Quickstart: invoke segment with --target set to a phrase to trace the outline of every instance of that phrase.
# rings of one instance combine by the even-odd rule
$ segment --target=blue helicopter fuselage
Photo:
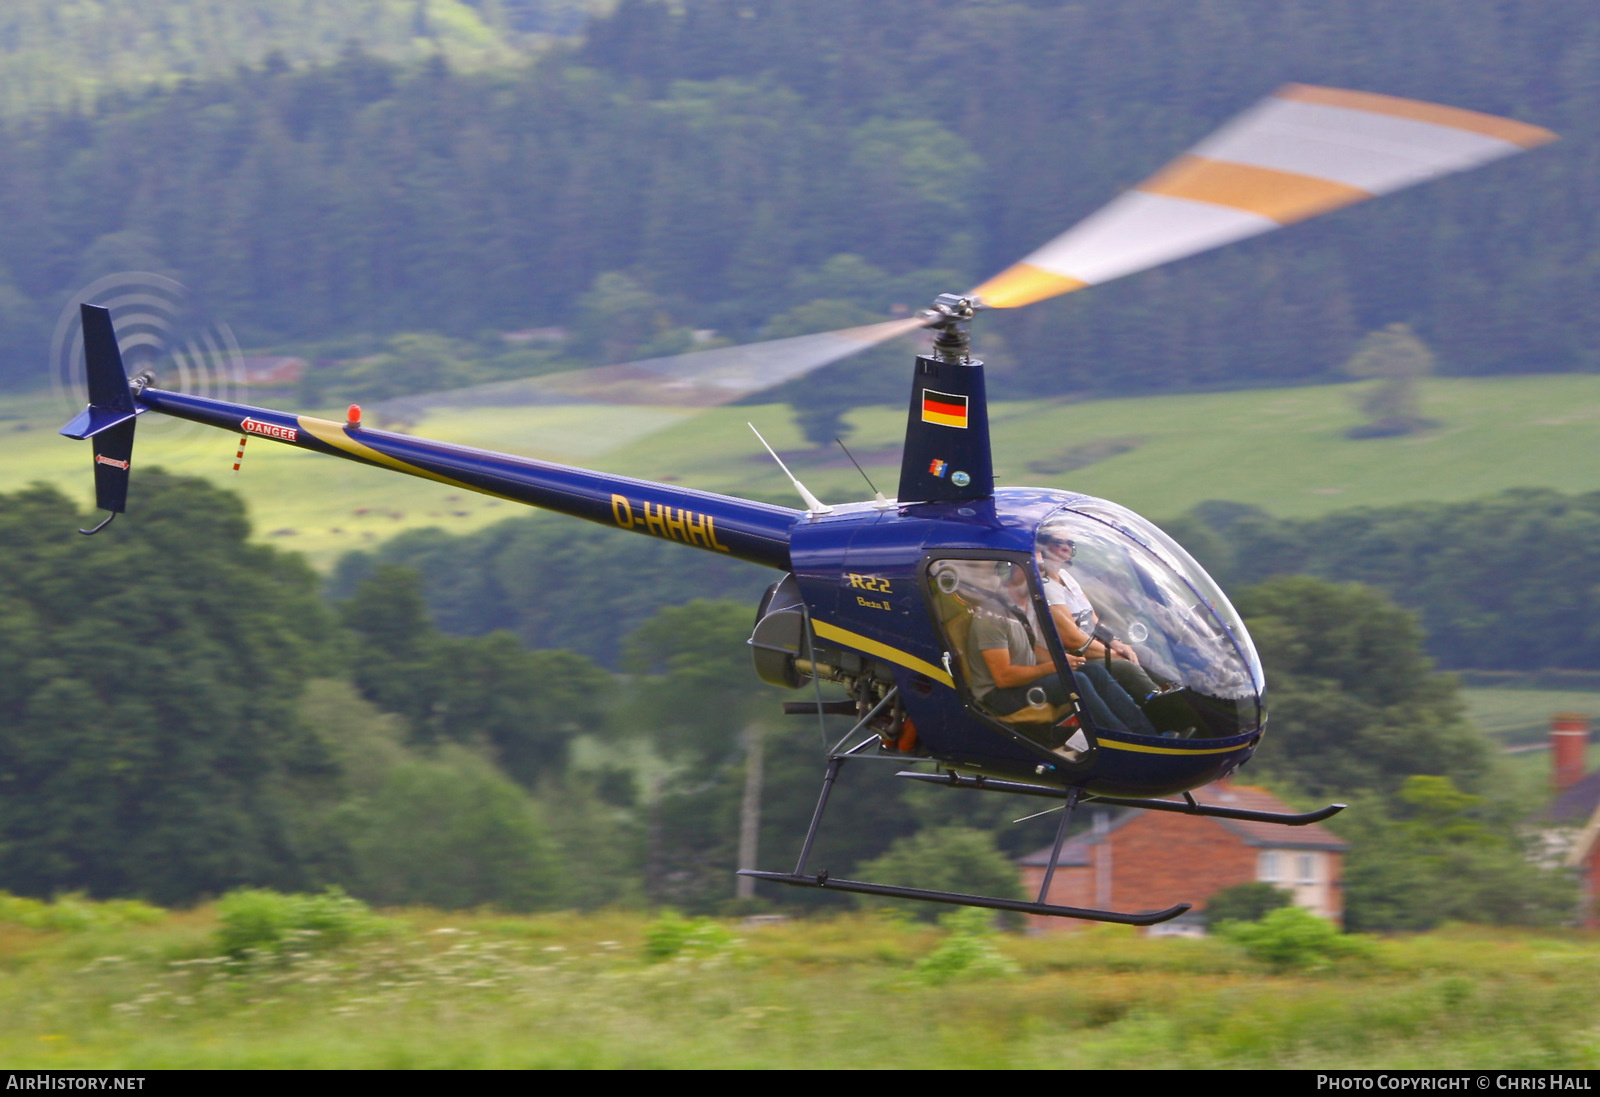
[[[1201,786],[1235,769],[1251,755],[1260,736],[1261,720],[1223,738],[1177,740],[1100,728],[1085,728],[1093,748],[1072,762],[1043,749],[1034,737],[1019,731],[975,705],[949,634],[941,628],[928,576],[931,563],[943,559],[1011,560],[1032,571],[1037,532],[1042,522],[1076,502],[1099,502],[1079,494],[1053,489],[999,488],[989,500],[886,507],[860,503],[834,509],[833,514],[800,516],[790,531],[792,567],[819,639],[866,652],[892,665],[900,696],[917,732],[917,749],[956,769],[1080,787],[1087,792],[1116,796],[1165,795]]]

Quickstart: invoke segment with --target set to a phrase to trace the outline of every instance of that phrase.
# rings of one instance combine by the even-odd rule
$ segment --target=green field
[[[1468,688],[1459,691],[1472,722],[1509,747],[1547,744],[1551,717],[1557,713],[1573,713],[1589,717],[1592,722],[1600,722],[1600,692],[1571,690],[1509,689]]]
[[[1551,795],[1551,760],[1548,743],[1551,716],[1557,713],[1576,713],[1590,717],[1592,727],[1600,723],[1600,691],[1563,689],[1485,688],[1462,687],[1459,694],[1469,719],[1491,736],[1498,745],[1509,749],[1503,760],[1500,780],[1514,782],[1520,796],[1532,808],[1547,802]],[[1600,767],[1600,744],[1592,734],[1585,766],[1586,773]]]
[[[1069,488],[1118,500],[1161,521],[1205,499],[1226,499],[1255,504],[1279,516],[1312,516],[1355,506],[1470,499],[1513,487],[1546,487],[1568,492],[1600,490],[1600,375],[1557,375],[1519,378],[1435,379],[1423,385],[1423,412],[1441,425],[1419,437],[1352,441],[1343,432],[1359,420],[1352,399],[1359,387],[1344,385],[1084,402],[999,402],[991,409],[999,482]],[[789,501],[792,491],[744,424],[752,420],[823,500],[859,499],[869,493],[838,451],[807,451],[786,405],[720,408],[696,417],[643,409],[527,408],[441,412],[412,427],[418,435],[555,459],[718,491]],[[253,439],[240,476],[231,476],[235,436],[149,417],[143,420],[135,460],[231,485],[248,498],[258,537],[304,552],[322,568],[347,549],[370,546],[404,529],[433,525],[464,532],[517,512],[516,506]],[[90,501],[89,451],[54,434],[68,415],[45,397],[0,401],[0,492],[40,480]],[[851,444],[880,487],[894,492],[904,410],[872,407],[853,413]]]
[[[945,940],[943,930],[858,915],[756,926],[730,921],[712,926],[702,946],[653,963],[644,951],[650,923],[643,915],[609,912],[516,917],[486,913],[394,912],[388,935],[324,950],[291,951],[286,958],[237,963],[218,954],[215,908],[205,907],[150,925],[59,931],[0,925],[0,1057],[12,1070],[56,1068],[306,1067],[939,1068],[1194,1067],[1591,1069],[1600,1066],[1600,1040],[1588,1018],[1600,1004],[1600,938],[1580,932],[1456,929],[1369,943],[1364,955],[1279,975],[1223,940],[1150,939],[1116,926],[1038,937],[1007,935],[987,939],[1001,960],[935,976],[926,960]]]

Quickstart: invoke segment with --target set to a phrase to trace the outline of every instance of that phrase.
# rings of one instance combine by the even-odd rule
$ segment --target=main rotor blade
[[[1557,135],[1539,127],[1471,111],[1385,95],[1293,84],[1281,88],[1142,183],[972,292],[988,307],[1018,307],[1150,268],[1430,179],[1496,160],[1555,140]]]
[[[492,383],[452,390],[394,398],[377,404],[375,409],[386,417],[415,422],[433,409],[575,404],[640,405],[655,407],[703,408],[721,405],[776,385],[925,326],[925,320],[914,317],[828,332]]]

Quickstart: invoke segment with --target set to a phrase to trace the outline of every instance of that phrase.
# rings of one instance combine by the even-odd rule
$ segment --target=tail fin
[[[898,494],[900,504],[921,501],[956,502],[986,498],[994,494],[994,479],[982,363],[974,359],[961,364],[927,356],[917,357]]]
[[[125,511],[136,417],[145,410],[134,402],[108,309],[83,303],[80,307],[85,350],[90,405],[59,432],[75,439],[93,439],[97,507],[115,514]]]

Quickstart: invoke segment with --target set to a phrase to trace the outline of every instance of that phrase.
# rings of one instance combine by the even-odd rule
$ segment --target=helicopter
[[[761,565],[782,573],[761,598],[749,643],[756,675],[807,698],[784,704],[788,714],[850,717],[853,725],[828,749],[820,796],[792,872],[741,869],[741,875],[788,885],[1146,927],[1182,915],[1190,904],[1130,913],[1047,903],[1053,873],[1075,808],[1084,803],[1300,826],[1331,817],[1345,805],[1294,815],[1200,804],[1191,792],[1233,772],[1253,755],[1266,728],[1265,676],[1247,629],[1221,589],[1176,541],[1124,506],[1070,491],[995,486],[983,362],[971,354],[971,324],[983,310],[1020,307],[1168,263],[1416,183],[1512,155],[1556,139],[1538,126],[1447,106],[1365,92],[1292,84],[1273,92],[1146,180],[1009,268],[967,292],[942,294],[918,314],[860,328],[491,385],[488,397],[509,403],[656,402],[696,407],[725,403],[897,337],[931,332],[931,347],[915,356],[897,497],[825,505],[783,467],[806,506],[800,509],[473,448],[367,426],[356,404],[341,422],[161,388],[148,370],[128,378],[110,308],[86,302],[79,306],[89,405],[59,433],[92,442],[97,504],[108,516],[84,534],[97,534],[125,509],[137,418],[148,411],[424,478]],[[893,886],[807,870],[813,847],[846,761],[889,761],[902,777],[950,788],[1060,800],[1062,812],[1041,889],[1033,900]],[[848,695],[825,701],[823,683]]]

